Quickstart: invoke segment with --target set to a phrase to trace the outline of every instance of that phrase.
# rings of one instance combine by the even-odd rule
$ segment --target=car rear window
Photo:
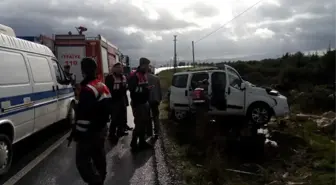
[[[183,74],[179,75],[174,75],[172,81],[172,86],[180,88],[186,88],[187,86],[188,74]]]
[[[192,89],[194,89],[200,86],[200,81],[207,80],[209,79],[209,77],[208,73],[194,73],[192,76],[191,81],[191,85]]]

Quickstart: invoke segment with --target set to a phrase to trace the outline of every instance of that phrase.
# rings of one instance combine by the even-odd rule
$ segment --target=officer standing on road
[[[134,116],[134,120],[135,128],[132,135],[131,147],[133,151],[140,149],[150,148],[152,146],[146,142],[145,137],[145,133],[146,127],[150,121],[150,111],[148,102],[150,90],[148,85],[147,74],[149,67],[150,61],[146,58],[140,58],[140,64],[138,68],[135,72],[131,73],[128,84],[131,98],[131,104]],[[139,138],[139,144],[137,143]]]
[[[159,129],[158,130],[159,122],[159,106],[162,99],[162,95],[160,81],[158,77],[153,74],[153,70],[150,69],[148,75],[148,81],[150,88],[151,86],[150,93],[149,102],[151,114],[151,117],[152,119],[147,129],[148,135],[152,135],[152,121],[154,124],[154,137],[157,138]]]
[[[123,136],[128,135],[128,134],[129,133],[125,132],[127,123],[127,112],[128,100],[126,92],[127,92],[127,82],[126,78],[122,73],[122,65],[121,63],[117,63],[113,65],[112,69],[112,73],[107,76],[106,75],[105,82],[110,91],[112,96],[111,105],[111,123],[109,129],[109,138],[113,140]]]
[[[76,149],[76,165],[79,172],[84,181],[90,185],[103,185],[106,175],[106,157],[104,145],[107,129],[107,123],[109,120],[109,104],[111,97],[109,90],[106,85],[99,81],[96,77],[97,64],[92,58],[84,58],[81,62],[81,67],[84,79],[80,84],[81,86],[81,90],[79,96],[79,101],[77,109],[77,115],[74,138],[77,142]]]

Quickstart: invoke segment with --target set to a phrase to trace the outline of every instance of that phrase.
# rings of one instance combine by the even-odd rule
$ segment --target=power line
[[[233,21],[235,19],[239,17],[257,5],[264,0],[259,0],[259,1],[248,8],[244,10],[244,11],[237,15],[233,18],[227,22],[222,25],[218,28],[213,31],[202,37],[193,43],[195,44],[200,41],[213,34],[224,27],[229,23]],[[189,46],[184,50],[182,50],[182,52],[179,53],[183,53],[187,50],[192,49],[192,47],[190,46]]]
[[[174,73],[176,73],[177,61],[176,46],[176,42],[177,40],[176,39],[177,35],[174,35]]]
[[[215,33],[221,29],[234,20],[242,15],[248,11],[253,8],[261,2],[264,0],[259,0],[259,1],[248,8],[244,10],[244,11],[237,15],[227,22],[222,25],[218,28],[213,31],[202,37],[193,43],[196,43],[206,38]]]

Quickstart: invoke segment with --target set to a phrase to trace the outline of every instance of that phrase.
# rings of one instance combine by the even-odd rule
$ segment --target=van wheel
[[[257,103],[250,106],[247,112],[247,118],[254,123],[261,126],[268,123],[272,116],[270,107],[265,103]]]
[[[76,114],[75,111],[75,104],[73,101],[70,106],[67,118],[67,123],[72,126],[73,125],[75,124],[76,115],[74,114]]]
[[[186,118],[187,116],[187,112],[185,111],[177,111],[175,110],[173,115],[176,120],[179,121],[180,121]]]
[[[4,135],[5,134],[0,134],[0,175],[7,173],[11,166],[13,154],[12,144],[8,136]]]

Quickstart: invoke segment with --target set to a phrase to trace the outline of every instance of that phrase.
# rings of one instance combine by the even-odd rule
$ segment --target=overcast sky
[[[137,0],[0,0],[0,23],[13,27],[18,36],[24,36],[44,34],[49,35],[71,31],[75,33],[75,26],[83,25],[88,28],[87,36],[102,35],[119,48],[124,54],[128,54],[133,60],[143,56],[155,61],[167,61],[173,57],[173,35],[177,34],[177,54],[179,59],[191,60],[191,40],[196,41],[219,27],[257,2],[257,0]],[[246,56],[265,55],[271,56],[288,52],[318,50],[327,48],[330,42],[333,48],[335,44],[335,0],[265,0],[215,33],[203,39],[195,44],[195,59],[214,58],[230,58]]]

